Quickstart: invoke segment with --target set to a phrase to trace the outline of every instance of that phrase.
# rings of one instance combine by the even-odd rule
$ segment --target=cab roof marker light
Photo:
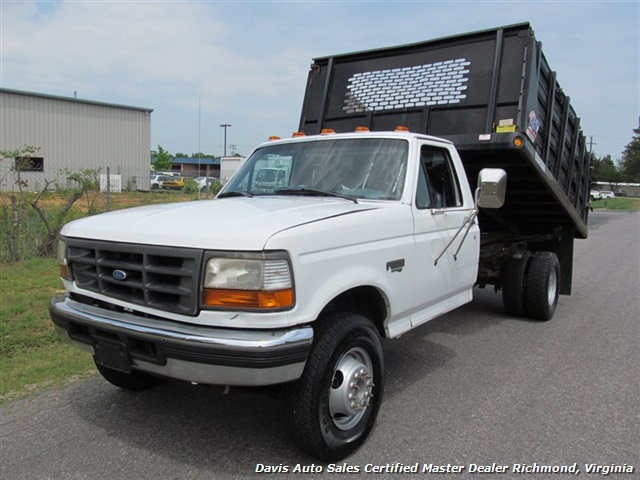
[[[355,132],[368,132],[370,131],[369,128],[362,126],[358,126],[357,128],[356,126]]]
[[[295,131],[297,132],[293,132],[292,137],[293,138],[299,137],[303,137],[306,136],[305,132],[299,131]]]
[[[395,131],[404,132],[409,132],[409,128],[405,126],[398,125],[397,127],[396,125]]]
[[[334,134],[336,133],[335,130],[327,128],[321,130],[321,134],[324,135],[330,134]]]
[[[282,138],[279,136],[273,135],[269,137],[269,141],[272,141],[279,140]]]

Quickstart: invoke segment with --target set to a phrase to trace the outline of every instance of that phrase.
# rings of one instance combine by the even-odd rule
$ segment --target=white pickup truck
[[[62,228],[59,250],[60,271],[67,293],[51,300],[50,315],[61,334],[93,355],[100,374],[118,387],[135,390],[153,386],[167,378],[205,384],[258,387],[283,384],[287,422],[297,446],[317,457],[331,462],[349,455],[365,440],[374,423],[383,395],[385,373],[381,337],[393,338],[471,301],[473,288],[491,286],[502,293],[506,313],[546,321],[554,316],[560,294],[571,294],[574,238],[587,237],[589,158],[579,120],[543,57],[527,23],[503,28],[401,47],[316,59],[310,70],[298,135],[259,145],[214,200],[143,207],[77,220]],[[262,182],[263,172],[277,172],[277,182]]]
[[[308,451],[328,460],[346,455],[364,440],[376,417],[384,386],[384,362],[379,336],[394,337],[470,301],[478,270],[480,236],[476,219],[476,202],[453,144],[445,140],[403,132],[376,132],[312,136],[271,142],[258,147],[215,200],[142,207],[78,220],[63,227],[59,251],[61,274],[68,293],[51,301],[51,318],[64,335],[93,354],[99,371],[111,383],[126,389],[146,388],[164,377],[205,384],[257,386],[290,382],[286,398],[295,435]],[[505,173],[499,170],[483,170],[478,197],[481,206],[499,206],[505,191]],[[287,171],[286,185],[265,193],[264,185],[254,192],[256,172],[275,167]],[[167,230],[166,225],[180,225],[180,229]]]

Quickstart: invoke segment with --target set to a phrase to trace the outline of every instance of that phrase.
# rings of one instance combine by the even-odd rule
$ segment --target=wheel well
[[[360,314],[370,319],[374,323],[381,337],[386,336],[384,324],[388,316],[389,306],[388,301],[381,291],[374,287],[370,286],[361,286],[349,290],[342,293],[329,302],[322,311],[319,317],[320,319],[328,313],[342,311],[347,311]]]

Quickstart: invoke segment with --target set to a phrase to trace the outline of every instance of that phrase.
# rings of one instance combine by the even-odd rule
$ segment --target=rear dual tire
[[[518,317],[529,317],[536,320],[543,321],[549,320],[553,317],[558,303],[560,282],[560,270],[559,261],[555,253],[542,251],[532,255],[527,251],[520,259],[512,258],[508,260],[503,273],[503,304],[507,314]]]
[[[518,317],[523,317],[526,315],[525,296],[525,282],[527,269],[531,256],[531,252],[525,252],[520,259],[513,257],[508,260],[503,271],[503,303],[506,313],[511,316]]]
[[[558,303],[560,283],[560,267],[558,258],[553,252],[537,252],[531,261],[526,278],[525,291],[525,301],[528,314],[531,318],[542,321],[550,320],[554,315]]]

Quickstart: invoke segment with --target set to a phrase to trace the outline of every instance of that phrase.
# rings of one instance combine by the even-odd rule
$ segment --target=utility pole
[[[221,124],[220,127],[224,128],[224,157],[228,156],[227,155],[227,128],[233,126],[230,124]]]
[[[231,156],[234,156],[236,151],[236,147],[238,147],[234,144],[230,144],[229,146],[231,150]]]
[[[198,117],[198,176],[202,175],[201,174],[201,97],[199,97],[198,102],[199,106]]]

